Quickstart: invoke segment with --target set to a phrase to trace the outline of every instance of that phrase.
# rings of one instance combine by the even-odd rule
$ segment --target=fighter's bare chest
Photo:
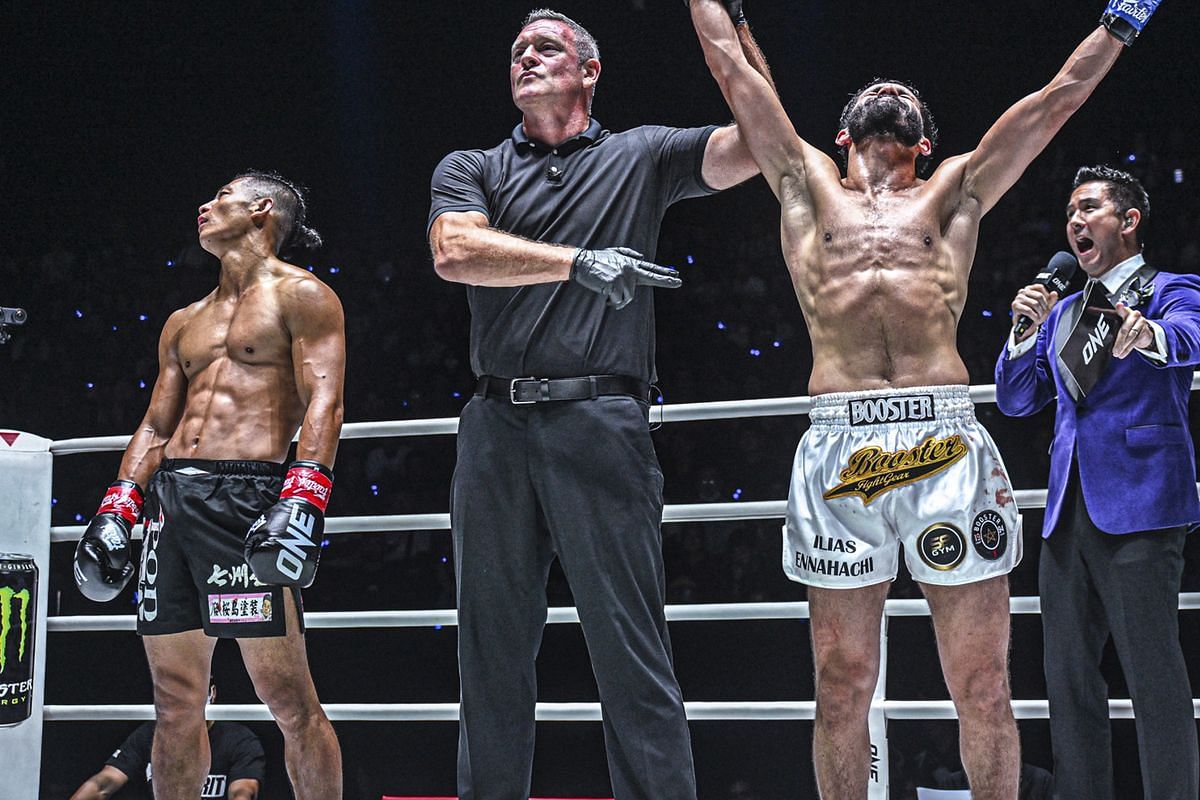
[[[946,259],[948,244],[933,221],[913,215],[900,218],[875,217],[869,218],[841,216],[823,221],[816,227],[815,240],[809,243],[810,264],[817,268],[813,272],[823,280],[839,277],[865,279],[873,273],[885,273],[894,277],[937,270]]]
[[[290,337],[278,308],[268,302],[245,300],[240,302],[215,304],[199,311],[182,327],[178,341],[178,353],[185,372],[191,377],[216,361],[223,359],[248,365],[274,363],[290,351]]]

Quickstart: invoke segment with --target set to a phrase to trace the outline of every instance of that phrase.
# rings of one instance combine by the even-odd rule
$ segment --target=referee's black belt
[[[564,378],[511,378],[485,375],[478,379],[475,395],[506,400],[517,405],[543,402],[591,399],[602,396],[623,395],[646,401],[649,395],[649,384],[636,378],[620,375],[598,375]]]

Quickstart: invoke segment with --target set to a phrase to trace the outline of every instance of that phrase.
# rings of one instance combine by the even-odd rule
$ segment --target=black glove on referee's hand
[[[570,278],[588,289],[606,297],[609,304],[619,310],[633,301],[636,286],[643,285],[665,288],[678,288],[682,283],[676,270],[644,261],[641,254],[628,248],[619,247],[597,250],[581,249],[577,251],[571,269]]]
[[[721,0],[722,4],[736,27],[745,24],[747,20],[744,14],[742,0]],[[683,0],[685,6],[690,8],[691,4],[691,0]]]

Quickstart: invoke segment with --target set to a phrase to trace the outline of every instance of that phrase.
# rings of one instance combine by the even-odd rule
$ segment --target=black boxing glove
[[[667,288],[677,288],[682,284],[676,270],[642,260],[642,254],[627,248],[619,247],[599,250],[580,249],[576,252],[570,272],[570,279],[607,298],[608,303],[617,309],[623,308],[633,300],[637,285],[646,285]]]
[[[76,584],[83,595],[96,602],[106,602],[115,598],[127,584],[135,569],[130,553],[130,533],[142,514],[143,496],[140,487],[132,480],[118,480],[110,486],[97,512],[88,525],[75,551],[73,570]]]
[[[747,24],[747,20],[743,12],[742,0],[721,0],[722,4],[736,27]],[[683,0],[685,6],[690,8],[692,0]]]
[[[332,489],[333,475],[330,469],[314,461],[296,461],[289,465],[279,500],[255,521],[247,533],[244,549],[245,560],[258,580],[264,584],[307,588],[313,582],[319,561],[324,527],[324,516]]]

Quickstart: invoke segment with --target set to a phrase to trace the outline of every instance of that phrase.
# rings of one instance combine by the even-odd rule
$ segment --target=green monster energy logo
[[[30,593],[27,588],[16,592],[10,587],[0,587],[0,674],[4,671],[6,664],[8,638],[12,625],[12,615],[14,600],[19,600],[21,604],[20,611],[21,636],[18,654],[18,661],[24,660],[27,636],[28,609],[30,600]]]

